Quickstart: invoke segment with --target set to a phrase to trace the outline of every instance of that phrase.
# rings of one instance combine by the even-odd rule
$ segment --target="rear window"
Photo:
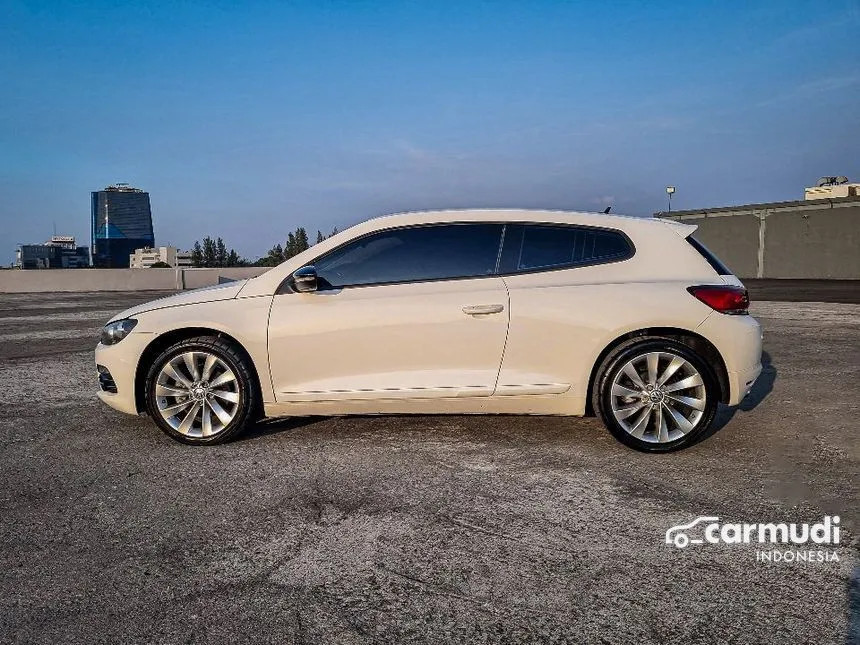
[[[733,275],[732,271],[723,263],[709,250],[702,243],[691,236],[685,238],[702,256],[719,275]]]

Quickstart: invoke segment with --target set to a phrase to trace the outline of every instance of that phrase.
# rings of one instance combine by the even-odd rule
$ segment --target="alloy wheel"
[[[668,443],[678,440],[694,429],[701,419],[707,406],[707,394],[704,380],[698,370],[686,359],[670,351],[653,351],[636,356],[623,365],[613,379],[610,393],[612,414],[621,427],[634,438],[651,443]]]
[[[241,397],[238,381],[234,372],[227,363],[215,354],[204,351],[188,351],[172,357],[160,369],[154,384],[156,405],[162,418],[177,432],[191,438],[206,438],[219,434],[235,419],[240,407]]]

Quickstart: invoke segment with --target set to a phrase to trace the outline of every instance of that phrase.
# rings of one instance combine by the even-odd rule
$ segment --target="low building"
[[[179,251],[176,247],[168,246],[163,246],[152,248],[148,247],[136,249],[134,253],[129,256],[129,268],[149,268],[158,263],[163,263],[175,268],[192,267],[191,252]]]
[[[90,266],[90,260],[89,247],[76,245],[76,240],[74,236],[54,236],[43,244],[20,244],[16,250],[16,267],[22,269],[50,269],[73,268],[85,268]]]
[[[752,204],[714,208],[694,209],[654,215],[698,226],[695,237],[708,247],[740,278],[823,279],[860,279],[860,196],[848,195],[799,201]],[[846,182],[828,188],[851,187]]]

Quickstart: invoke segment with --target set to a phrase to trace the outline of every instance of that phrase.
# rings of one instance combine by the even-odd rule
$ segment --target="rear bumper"
[[[737,372],[729,372],[728,377],[730,389],[730,396],[729,405],[738,405],[749,393],[762,370],[761,363],[750,369]]]
[[[762,370],[761,360],[762,348],[762,330],[760,324],[750,315],[730,315],[712,312],[696,331],[712,342],[722,357],[726,368],[729,390],[726,402],[729,405],[738,405],[749,392]]]

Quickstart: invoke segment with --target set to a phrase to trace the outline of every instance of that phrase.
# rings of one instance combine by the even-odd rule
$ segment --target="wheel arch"
[[[135,402],[136,409],[139,414],[146,410],[146,377],[152,363],[159,354],[167,348],[181,341],[200,336],[214,336],[229,342],[242,352],[247,360],[249,369],[253,377],[253,386],[259,395],[262,391],[259,374],[255,363],[250,354],[237,339],[224,331],[207,327],[187,327],[171,330],[160,334],[149,343],[141,354],[136,367],[134,380]]]
[[[671,338],[689,347],[704,358],[708,363],[714,367],[714,373],[720,389],[720,402],[728,403],[730,395],[730,386],[725,361],[716,346],[705,337],[690,330],[672,327],[648,327],[624,333],[613,340],[602,350],[593,363],[589,377],[586,402],[586,415],[594,415],[592,401],[593,389],[598,371],[607,355],[624,342],[641,337],[649,337],[654,336]]]

